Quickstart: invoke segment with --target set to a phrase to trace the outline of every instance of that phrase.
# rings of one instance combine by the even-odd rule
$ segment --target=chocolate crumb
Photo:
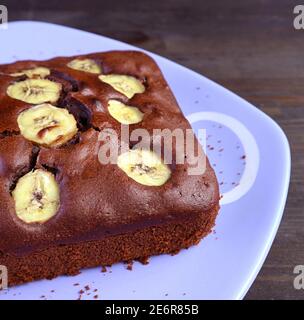
[[[81,289],[78,293],[78,295],[79,295],[77,300],[81,300],[82,296],[84,293],[85,292]]]
[[[138,259],[137,260],[137,261],[144,265],[148,265],[149,263],[149,257],[142,257]]]
[[[133,269],[133,261],[127,261],[126,264],[127,264],[127,268],[126,269],[130,271],[134,270]]]

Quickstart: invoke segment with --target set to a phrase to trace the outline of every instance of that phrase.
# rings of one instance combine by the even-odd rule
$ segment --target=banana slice
[[[38,67],[36,68],[25,70],[15,73],[10,74],[11,76],[16,77],[22,76],[25,75],[29,78],[43,78],[47,77],[51,73],[49,69],[44,67]]]
[[[126,105],[119,101],[115,100],[109,100],[108,105],[108,110],[111,116],[119,122],[123,124],[127,124],[127,125],[141,122],[143,119],[144,114],[136,107],[134,107]]]
[[[118,158],[117,163],[119,168],[125,172],[128,176],[137,182],[144,185],[149,186],[160,186],[164,184],[171,176],[171,172],[168,166],[164,164],[157,154],[149,150],[140,149],[135,149],[121,154]]]
[[[60,204],[60,194],[59,187],[55,179],[54,175],[47,171],[39,169],[28,173],[18,180],[16,187],[12,193],[15,204],[16,215],[23,221],[27,223],[41,223],[45,222],[55,215],[59,208]]]
[[[109,74],[111,75],[100,75],[99,78],[102,81],[112,86],[114,89],[128,97],[129,99],[133,97],[133,96],[138,93],[142,93],[146,90],[145,89],[144,85],[137,79],[135,77],[123,75],[113,74]]]
[[[66,65],[70,68],[81,71],[97,74],[100,74],[102,71],[101,67],[93,60],[91,59],[75,59],[71,61]]]
[[[16,82],[7,88],[7,93],[11,98],[23,101],[32,104],[40,104],[45,102],[49,102],[54,103],[59,99],[61,90],[62,88],[61,84],[45,79],[29,79],[24,81]]]
[[[50,147],[57,147],[69,141],[78,131],[76,121],[73,115],[69,113],[66,109],[56,107],[49,104],[42,104],[23,111],[18,117],[17,121],[21,134],[27,139],[38,144]]]

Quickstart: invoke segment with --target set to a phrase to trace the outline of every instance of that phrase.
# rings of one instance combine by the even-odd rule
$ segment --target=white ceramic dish
[[[216,171],[224,197],[214,233],[211,234],[198,245],[175,256],[158,256],[150,259],[150,264],[145,266],[135,262],[132,271],[127,270],[125,265],[117,264],[104,273],[98,268],[83,271],[80,275],[73,277],[60,277],[51,281],[45,280],[20,286],[0,293],[0,299],[79,299],[79,290],[84,289],[83,299],[239,299],[243,298],[259,271],[270,248],[282,217],[288,189],[290,173],[290,154],[288,142],[283,132],[273,120],[247,102],[227,90],[204,77],[175,63],[151,53],[148,53],[157,61],[174,93],[184,113],[192,123],[194,129],[207,128],[207,154]],[[62,55],[66,56],[100,51],[138,49],[126,44],[97,35],[61,26],[37,22],[11,22],[6,30],[0,30],[1,51],[0,64],[23,59],[45,59]]]

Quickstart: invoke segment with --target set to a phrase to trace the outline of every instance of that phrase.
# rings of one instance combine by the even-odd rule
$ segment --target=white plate
[[[173,257],[165,255],[151,258],[150,264],[145,266],[135,262],[132,271],[127,270],[124,264],[116,264],[105,273],[99,268],[87,270],[74,277],[60,277],[51,281],[45,280],[20,286],[0,293],[0,299],[78,299],[78,290],[84,290],[83,299],[107,299],[239,299],[243,298],[259,271],[270,248],[282,217],[288,189],[290,174],[290,154],[288,142],[283,132],[273,120],[247,102],[220,86],[200,75],[162,57],[149,53],[158,63],[174,93],[184,113],[192,123],[195,130],[206,127],[208,136],[207,153],[216,171],[224,197],[214,233],[205,238],[200,244]],[[123,43],[97,35],[65,27],[39,22],[15,22],[9,24],[8,30],[0,30],[1,53],[0,64],[22,59],[45,59],[60,55],[71,55],[101,51],[139,49]],[[84,289],[87,284],[89,289]]]

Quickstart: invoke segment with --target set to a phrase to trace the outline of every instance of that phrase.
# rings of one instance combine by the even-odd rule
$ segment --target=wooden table
[[[213,0],[197,1],[177,0],[145,1],[141,0],[125,1],[103,1],[57,0],[53,1],[30,0],[26,1],[13,0],[4,2],[8,7],[10,20],[41,20],[71,26],[115,38],[160,54],[203,74],[235,92],[268,114],[280,124],[288,136],[292,151],[292,173],[290,191],[284,217],[277,236],[267,259],[258,277],[247,295],[246,299],[304,299],[304,290],[297,291],[293,287],[293,270],[295,265],[304,264],[304,80],[304,30],[295,30],[293,26],[293,7],[302,1],[280,0],[233,0],[227,1]]]

